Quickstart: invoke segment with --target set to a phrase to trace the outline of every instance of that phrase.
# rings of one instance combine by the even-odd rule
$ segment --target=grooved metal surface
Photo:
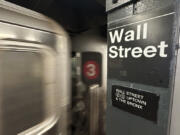
[[[130,4],[130,5],[123,7],[118,9],[118,8],[113,11],[109,12],[108,17],[108,24],[119,19],[125,18],[129,16],[132,16],[133,14],[134,7],[133,4]]]
[[[108,12],[108,23],[115,21],[119,19],[121,19],[137,14],[145,12],[149,12],[153,10],[157,10],[161,8],[166,7],[172,3],[174,1],[172,0],[140,0],[134,3],[130,3],[126,5],[114,8],[114,9]],[[111,0],[107,0],[107,2],[107,3],[111,3],[109,2],[108,1],[113,1]],[[109,5],[107,4],[107,7],[111,5]]]
[[[143,12],[150,11],[155,9],[156,10],[160,8],[165,7],[171,3],[173,1],[171,0],[142,0],[138,1],[138,2],[134,4],[134,14],[142,13]]]
[[[106,11],[109,11],[117,7],[122,6],[128,3],[132,2],[132,0],[107,0],[106,2],[107,8],[106,6]]]

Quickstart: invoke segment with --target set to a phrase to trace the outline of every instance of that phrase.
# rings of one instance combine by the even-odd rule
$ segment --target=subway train
[[[67,110],[70,106],[70,87],[71,81],[70,74],[71,76],[70,50],[69,37],[62,27],[57,24],[52,20],[40,14],[13,4],[4,1],[0,1],[0,135],[66,135],[68,131],[67,128],[69,115]]]
[[[72,135],[105,135],[105,121],[106,99],[106,90],[107,62],[107,48],[106,37],[104,37],[102,31],[99,29],[94,29],[80,34],[72,38],[72,50],[73,54],[72,59],[72,111]]]

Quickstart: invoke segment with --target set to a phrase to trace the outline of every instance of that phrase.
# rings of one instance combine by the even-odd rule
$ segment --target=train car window
[[[2,133],[5,135],[9,135],[21,133],[43,122],[45,118],[52,116],[52,110],[53,106],[51,106],[53,103],[52,95],[54,86],[54,62],[51,58],[51,56],[43,53],[45,52],[27,51],[20,50],[16,47],[17,50],[0,50],[0,58],[1,86],[0,93],[1,97],[0,104],[1,110],[0,112],[1,116],[1,120],[3,127]]]
[[[43,98],[43,84],[42,80],[43,74],[43,70],[42,57],[38,54],[30,52],[21,52],[21,53],[13,51],[1,51],[0,54],[0,58],[1,64],[0,64],[2,84],[1,98],[2,106],[1,110],[2,112],[3,125],[4,129],[3,134],[6,135],[10,135],[19,133],[39,123],[43,120],[43,109],[44,111],[43,105],[44,107]]]

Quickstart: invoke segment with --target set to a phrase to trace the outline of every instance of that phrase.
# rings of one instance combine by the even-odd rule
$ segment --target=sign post
[[[108,90],[107,103],[108,101],[107,110],[107,135],[179,135],[177,134],[170,134],[171,120],[173,108],[172,109],[174,91],[177,91],[174,88],[176,72],[176,64],[178,48],[178,36],[177,14],[175,6],[175,2],[167,3],[161,7],[155,9],[157,10],[148,9],[144,12],[135,15],[136,9],[139,10],[140,6],[136,8],[136,4],[144,4],[142,0],[138,2],[133,1],[129,1],[126,3],[121,4],[117,2],[114,6],[110,4],[110,0],[107,0],[108,22],[108,29],[107,33],[108,37]],[[123,16],[122,12],[128,14],[132,9],[131,15]],[[146,5],[148,8],[148,1]]]

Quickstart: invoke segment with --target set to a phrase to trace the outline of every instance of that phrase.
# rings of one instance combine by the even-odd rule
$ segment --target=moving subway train
[[[82,33],[72,38],[72,51],[71,53],[70,39],[64,29],[51,19],[33,11],[21,7],[4,1],[0,1],[0,84],[0,135],[105,135],[105,112],[106,106],[105,102],[106,92],[107,55],[107,45],[105,37],[103,37],[101,31],[97,29]],[[71,81],[73,82],[71,87]]]
[[[70,49],[68,36],[64,30],[52,20],[40,14],[12,4],[0,0],[0,75],[0,135],[42,135],[46,134],[51,135],[67,135],[67,121],[68,116],[67,109],[70,105],[69,98],[70,82]]]

